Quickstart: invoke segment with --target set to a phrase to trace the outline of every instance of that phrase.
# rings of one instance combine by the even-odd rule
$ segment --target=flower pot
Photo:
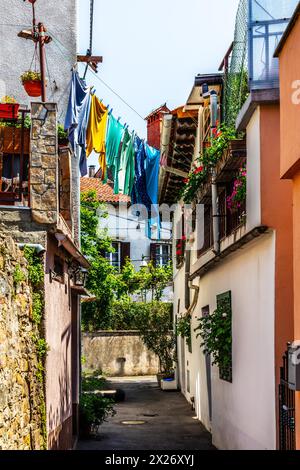
[[[0,103],[0,118],[5,119],[17,119],[18,117],[19,109],[20,105],[16,103]]]
[[[163,373],[159,373],[155,376],[157,377],[158,386],[161,387],[161,382],[164,376],[164,375]]]
[[[40,97],[42,93],[42,84],[41,80],[32,80],[28,81],[25,81],[23,84],[25,90],[27,94],[31,97]]]

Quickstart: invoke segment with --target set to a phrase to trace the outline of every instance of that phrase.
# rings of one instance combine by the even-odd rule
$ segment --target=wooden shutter
[[[121,267],[123,267],[126,261],[126,259],[131,257],[130,244],[129,242],[122,242],[121,245],[120,249],[121,251]]]
[[[150,261],[152,261],[155,266],[157,263],[156,253],[157,251],[157,245],[159,244],[155,243],[151,243],[150,246]]]

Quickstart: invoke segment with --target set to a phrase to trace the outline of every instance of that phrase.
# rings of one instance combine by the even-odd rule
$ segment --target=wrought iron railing
[[[283,357],[283,365],[280,370],[279,400],[279,442],[280,450],[288,451],[291,450],[296,450],[296,443],[295,420],[295,391],[291,390],[288,385],[289,369],[288,351]]]

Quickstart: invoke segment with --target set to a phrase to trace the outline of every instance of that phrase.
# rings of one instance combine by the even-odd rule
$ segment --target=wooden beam
[[[77,55],[77,62],[84,63],[102,63],[103,61],[103,57],[101,56],[95,56],[81,55]]]
[[[170,173],[183,178],[187,178],[188,177],[188,173],[185,172],[175,168],[170,168],[172,167],[164,166],[166,167],[161,167],[168,173]]]
[[[37,43],[39,40],[39,35],[37,35],[37,36],[33,34],[32,30],[23,30],[19,32],[17,36],[23,39],[30,40],[31,40]],[[44,35],[44,42],[45,44],[49,44],[52,40],[52,37],[48,35]]]

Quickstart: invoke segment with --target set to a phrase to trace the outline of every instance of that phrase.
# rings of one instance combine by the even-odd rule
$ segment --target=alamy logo
[[[295,80],[292,84],[292,89],[295,90],[292,94],[292,103],[295,105],[299,105],[300,103],[300,80]]]

